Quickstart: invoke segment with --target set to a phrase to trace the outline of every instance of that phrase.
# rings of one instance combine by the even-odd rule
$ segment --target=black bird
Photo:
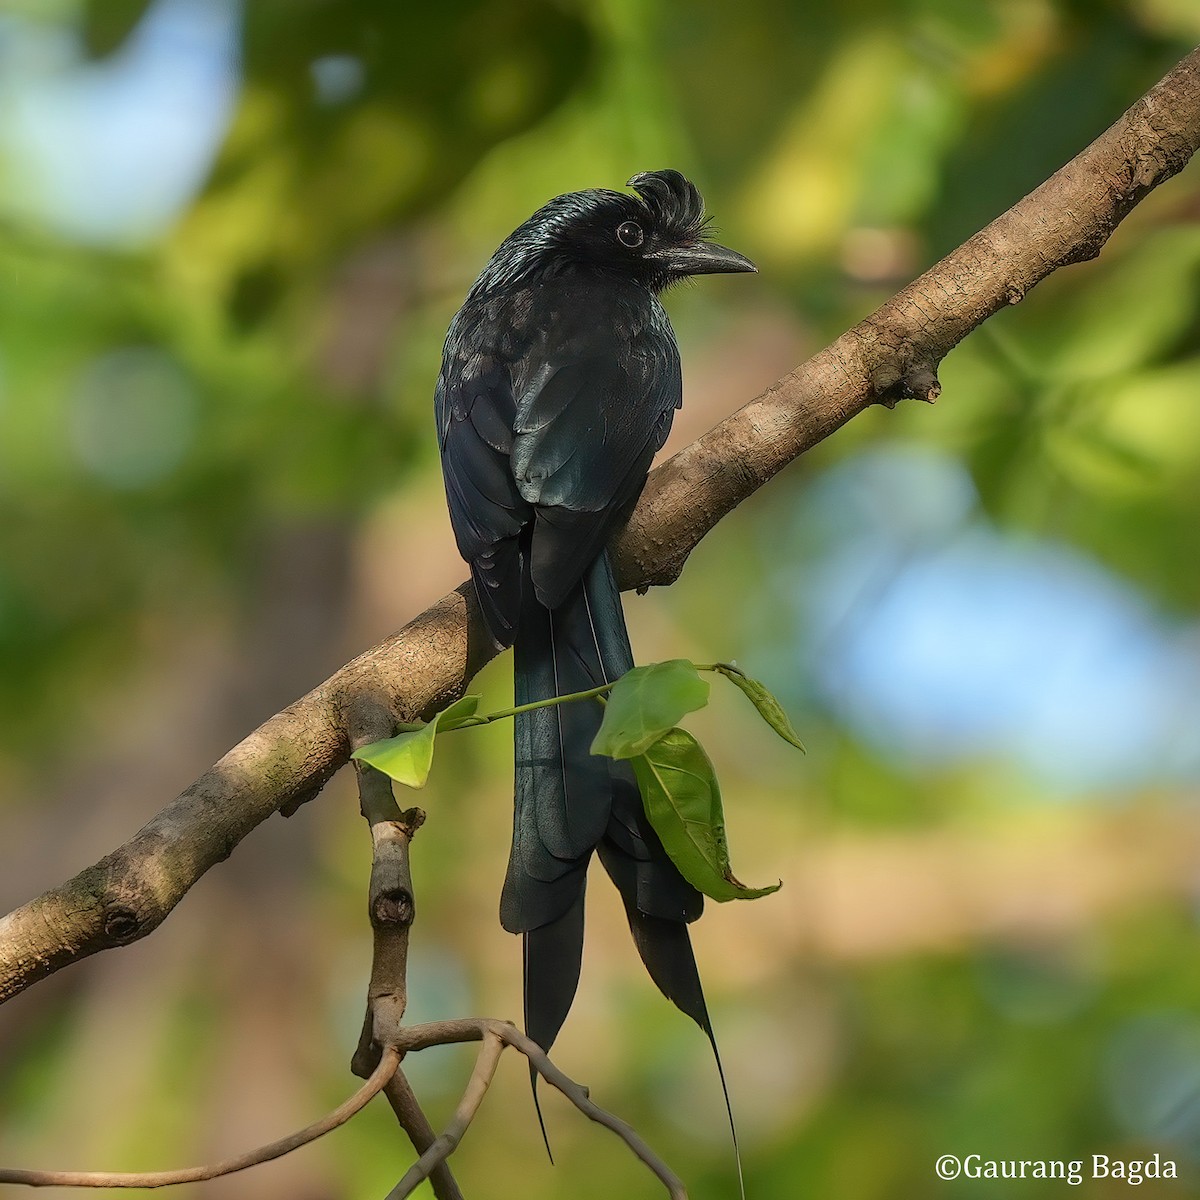
[[[673,169],[635,175],[632,195],[600,188],[561,195],[548,202],[499,245],[449,327],[435,399],[446,493],[457,544],[470,569],[480,607],[496,644],[515,647],[515,700],[520,705],[613,682],[634,664],[605,543],[633,508],[681,401],[681,365],[675,336],[657,294],[689,275],[755,271],[749,259],[706,239],[703,201],[695,186]],[[585,701],[535,710],[515,717],[515,807],[513,843],[499,910],[504,929],[524,935],[525,1024],[530,1037],[549,1050],[566,1017],[577,988],[582,955],[586,872],[594,850],[622,895],[636,946],[656,986],[713,1039],[686,925],[702,912],[702,896],[680,876],[646,819],[629,764],[589,754],[603,714],[599,702]]]

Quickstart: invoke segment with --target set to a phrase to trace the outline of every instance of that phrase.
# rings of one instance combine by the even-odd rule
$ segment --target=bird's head
[[[485,286],[507,283],[536,270],[571,265],[585,266],[635,281],[656,292],[692,275],[757,271],[750,259],[707,239],[703,200],[697,188],[679,172],[671,169],[638,174],[628,181],[636,196],[604,189],[593,189],[561,195],[548,202],[505,240],[479,282]]]

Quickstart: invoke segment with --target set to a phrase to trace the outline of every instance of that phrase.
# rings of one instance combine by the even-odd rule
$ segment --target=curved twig
[[[505,1041],[489,1030],[483,1037],[476,1063],[461,1100],[451,1120],[444,1130],[423,1153],[389,1194],[386,1200],[404,1200],[454,1152],[486,1096],[505,1046]]]
[[[632,519],[612,544],[619,581],[626,590],[673,582],[694,547],[716,522],[788,463],[873,403],[893,404],[907,395],[931,400],[938,394],[937,367],[947,352],[989,316],[1024,297],[1041,280],[1060,267],[1096,256],[1118,223],[1148,192],[1180,170],[1200,145],[1200,50],[1183,60],[1105,132],[1060,171],[828,347],[653,472]],[[468,584],[462,586],[253,732],[122,846],[88,869],[0,920],[0,1002],[84,956],[136,940],[155,929],[201,875],[228,855],[247,833],[276,811],[289,811],[316,794],[349,756],[347,713],[367,695],[399,720],[411,720],[444,707],[493,653]]]
[[[504,1023],[498,1031],[508,1044],[520,1051],[547,1082],[561,1092],[588,1118],[610,1130],[623,1140],[632,1152],[656,1175],[667,1189],[672,1200],[687,1200],[687,1193],[683,1183],[630,1125],[593,1102],[586,1087],[576,1082],[555,1066],[540,1046],[513,1025]]]
[[[18,1184],[36,1187],[52,1186],[94,1188],[150,1188],[204,1181],[231,1174],[281,1157],[317,1139],[350,1120],[375,1096],[384,1089],[399,1065],[400,1051],[388,1047],[368,1080],[338,1108],[303,1129],[267,1145],[212,1165],[156,1172],[134,1173],[22,1170],[0,1168],[0,1184]]]
[[[402,1069],[398,1069],[385,1089],[385,1095],[391,1105],[399,1123],[408,1135],[418,1154],[422,1155],[431,1148],[436,1140],[436,1135],[417,1099]],[[447,1162],[443,1161],[435,1164],[428,1175],[436,1200],[463,1200],[462,1194]]]
[[[509,1022],[485,1018],[468,1018],[425,1023],[407,1027],[402,1032],[401,1047],[404,1052],[413,1052],[433,1046],[481,1040],[491,1036],[518,1050],[547,1082],[561,1092],[588,1118],[610,1130],[623,1140],[629,1148],[659,1179],[667,1189],[672,1200],[687,1200],[687,1193],[683,1183],[630,1125],[593,1102],[586,1087],[574,1081],[552,1062],[539,1045]],[[388,1200],[399,1200],[394,1192]]]

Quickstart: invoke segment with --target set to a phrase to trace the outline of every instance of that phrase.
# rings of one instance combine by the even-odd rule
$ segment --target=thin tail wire
[[[544,1145],[550,1164],[555,1166],[555,1162],[538,1094],[538,1074],[531,1061],[529,1067],[532,1098]],[[523,1016],[525,1027],[529,1028],[528,951],[529,935],[525,933],[522,937],[523,957]]]
[[[706,1033],[712,1049],[722,1089],[731,1136],[737,1174],[740,1200],[747,1200],[739,1142],[731,1100],[723,1065],[710,1019]]]

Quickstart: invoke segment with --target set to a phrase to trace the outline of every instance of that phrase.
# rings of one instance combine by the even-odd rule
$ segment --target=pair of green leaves
[[[650,821],[669,855],[687,881],[714,900],[753,899],[777,890],[780,884],[762,888],[747,888],[732,874],[719,785],[711,762],[697,740],[677,725],[680,718],[707,705],[711,688],[694,663],[680,659],[634,668],[609,687],[552,699],[524,708],[587,700],[607,691],[603,721],[591,748],[592,753],[630,761]],[[361,748],[352,755],[410,787],[423,788],[430,773],[437,734],[514,715],[516,708],[479,716],[480,696],[467,695],[437,714],[429,723],[406,727],[394,737]],[[703,668],[729,678],[751,701],[761,716],[782,738],[803,751],[803,747],[781,706],[763,685],[730,664],[719,663]]]
[[[591,747],[593,753],[629,760],[636,776],[647,816],[672,860],[689,883],[714,900],[753,899],[778,890],[780,884],[759,888],[746,887],[732,873],[719,785],[713,765],[696,739],[676,724],[682,717],[707,705],[711,687],[689,660],[671,660],[633,669],[617,681],[609,694],[601,727]],[[780,705],[763,685],[729,664],[714,664],[710,669],[732,681],[750,699],[766,722],[791,745],[804,749]]]

